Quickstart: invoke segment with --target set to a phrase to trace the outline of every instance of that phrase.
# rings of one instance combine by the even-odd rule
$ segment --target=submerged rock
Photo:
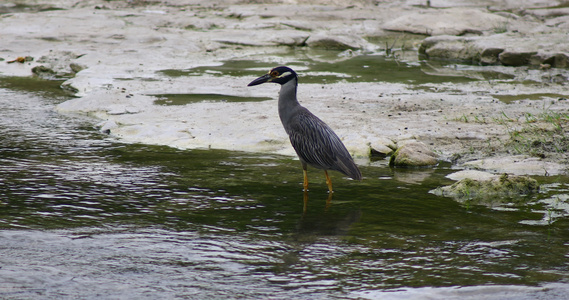
[[[420,167],[433,166],[438,163],[435,153],[430,150],[424,143],[416,141],[409,141],[400,146],[391,157],[389,164],[392,167]]]
[[[460,200],[475,199],[486,199],[501,200],[496,197],[512,197],[534,193],[539,191],[539,185],[537,181],[527,176],[519,176],[504,174],[497,176],[470,178],[464,178],[449,186],[440,187],[430,192],[439,195],[455,198]]]

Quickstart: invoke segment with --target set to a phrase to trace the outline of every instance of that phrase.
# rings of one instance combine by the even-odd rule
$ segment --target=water
[[[331,173],[336,191],[329,203],[323,173],[311,170],[307,207],[303,207],[302,174],[299,162],[289,157],[214,150],[183,151],[164,147],[122,144],[93,129],[91,119],[79,116],[62,116],[53,111],[55,105],[69,98],[57,87],[60,83],[4,77],[0,82],[0,241],[0,298],[11,299],[244,299],[404,299],[425,297],[474,299],[483,296],[492,299],[557,299],[567,293],[569,228],[567,203],[569,179],[562,177],[537,178],[545,184],[540,194],[499,202],[507,204],[492,206],[463,203],[430,194],[430,190],[449,182],[444,176],[452,171],[446,163],[433,170],[392,170],[382,161],[363,167],[364,181],[356,182]]]
[[[193,103],[204,102],[256,102],[261,101],[272,100],[272,98],[264,97],[242,97],[230,95],[214,94],[161,94],[159,95],[150,95],[158,98],[154,102],[154,104],[159,105],[185,105]]]
[[[260,62],[253,59],[228,60],[217,66],[198,67],[180,70],[176,69],[167,69],[158,72],[169,77],[188,76],[199,76],[206,74],[217,76],[245,76],[251,78],[255,78],[286,60],[286,65],[298,71],[308,69],[300,74],[302,83],[333,83],[341,81],[352,82],[383,82],[424,84],[429,83],[438,83],[451,81],[460,82],[468,82],[474,80],[468,77],[469,73],[463,72],[458,75],[451,71],[443,74],[440,70],[434,69],[432,65],[441,67],[439,63],[433,62],[429,64],[419,63],[408,64],[392,59],[387,59],[380,55],[363,55],[339,57],[335,51],[311,50],[293,50],[280,53],[274,56],[268,55],[263,59],[267,61]],[[487,70],[476,75],[485,79],[493,79],[503,76],[503,74]],[[377,72],[380,67],[381,72]]]

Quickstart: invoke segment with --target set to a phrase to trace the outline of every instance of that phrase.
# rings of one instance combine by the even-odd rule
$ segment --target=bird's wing
[[[307,110],[301,110],[295,117],[290,124],[288,132],[291,143],[301,160],[312,166],[320,169],[340,171],[350,177],[357,179],[361,179],[361,174],[343,143],[330,127],[314,115]]]

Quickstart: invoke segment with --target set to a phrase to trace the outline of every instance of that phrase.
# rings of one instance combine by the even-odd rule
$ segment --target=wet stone
[[[536,52],[515,51],[511,51],[507,50],[499,54],[499,59],[502,64],[508,66],[522,66],[526,65],[530,62],[530,58],[534,55],[538,53]]]
[[[391,157],[389,165],[393,167],[422,167],[433,166],[438,163],[435,153],[430,150],[424,143],[416,141],[409,141],[397,149]]]
[[[391,139],[385,138],[379,138],[370,142],[369,147],[370,145],[370,156],[376,157],[380,157],[384,158],[394,153],[394,152],[397,148],[393,141]]]
[[[31,71],[32,71],[32,73],[41,78],[51,78],[55,73],[56,72],[46,66],[40,65],[39,66],[33,67]]]
[[[474,178],[464,178],[449,186],[438,188],[432,191],[434,194],[461,199],[468,198],[486,199],[488,198],[497,199],[496,196],[507,197],[512,197],[534,193],[539,191],[540,186],[536,180],[527,176],[518,176],[503,174],[499,176],[493,176],[486,178],[482,177]],[[504,200],[509,201],[509,199]]]
[[[568,68],[569,66],[569,54],[560,53],[551,56],[543,60],[543,64],[547,64],[551,66],[551,67],[560,68]]]
[[[499,55],[505,50],[501,48],[488,48],[483,50],[480,56],[480,63],[488,65],[495,64],[499,63]]]

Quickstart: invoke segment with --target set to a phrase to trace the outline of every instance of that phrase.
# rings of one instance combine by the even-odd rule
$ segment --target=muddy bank
[[[290,64],[300,75],[299,97],[302,103],[333,127],[360,163],[367,163],[371,149],[378,150],[405,140],[415,139],[424,142],[442,159],[461,165],[499,172],[512,172],[536,175],[566,174],[568,142],[567,58],[568,53],[566,9],[557,2],[529,1],[498,3],[492,1],[432,1],[428,8],[425,1],[382,2],[378,1],[278,1],[265,1],[261,4],[238,1],[127,1],[90,0],[73,3],[66,1],[14,1],[4,4],[0,20],[2,76],[36,76],[67,79],[63,86],[79,97],[58,106],[59,112],[90,114],[100,119],[99,129],[125,141],[167,145],[184,149],[215,148],[295,155],[278,120],[275,101],[204,101],[183,105],[157,105],[160,95],[190,94],[195,95],[223,95],[245,99],[276,98],[278,87],[247,88],[246,84],[276,64]],[[474,79],[454,82],[353,82],[343,80],[321,83],[308,80],[311,76],[351,77],[341,70],[311,71],[312,62],[330,62],[346,60],[359,55],[379,55],[397,61],[402,67],[419,63],[419,51],[429,59],[447,59],[477,63],[473,65],[448,65],[429,60],[421,64],[421,73]],[[214,71],[203,66],[221,66],[226,62],[240,62],[241,69]],[[14,62],[19,57],[34,58]],[[499,75],[488,78],[488,71]]]

